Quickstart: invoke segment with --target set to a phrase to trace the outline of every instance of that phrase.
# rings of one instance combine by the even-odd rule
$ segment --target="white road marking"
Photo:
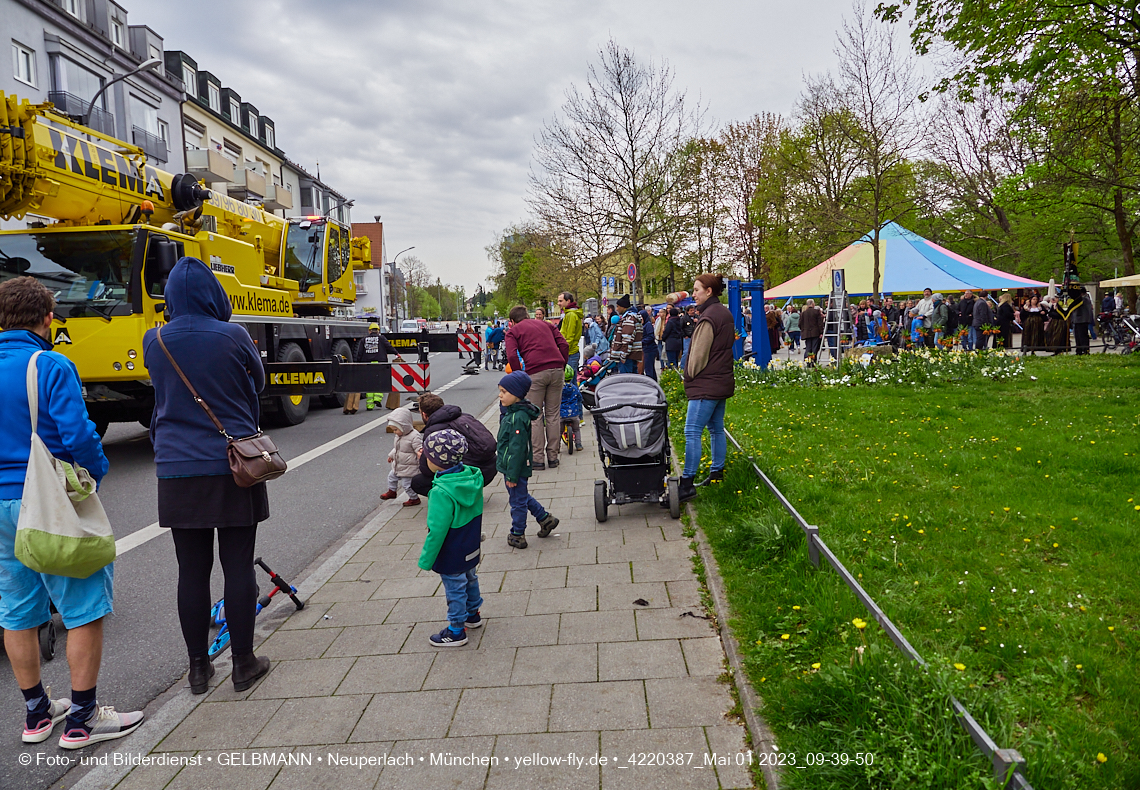
[[[333,439],[289,461],[287,474],[355,439],[387,423],[391,415],[383,415],[351,431]],[[168,531],[155,523],[116,540],[116,552],[118,557],[133,549],[150,541]],[[451,388],[467,377],[463,374],[434,392],[438,394]]]

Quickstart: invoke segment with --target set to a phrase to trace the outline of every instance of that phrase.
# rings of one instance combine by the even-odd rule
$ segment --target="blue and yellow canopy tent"
[[[919,293],[925,288],[944,293],[955,293],[965,290],[1007,290],[1048,287],[1046,283],[1010,274],[978,263],[931,242],[892,222],[880,230],[880,291],[889,294]],[[871,236],[868,234],[827,260],[800,275],[765,291],[765,300],[816,297],[830,293],[833,270],[843,269],[848,296],[868,296],[872,294],[874,254]]]

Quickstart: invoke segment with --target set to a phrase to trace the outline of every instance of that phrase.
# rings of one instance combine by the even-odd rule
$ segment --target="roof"
[[[893,223],[889,223],[880,230],[880,291],[887,293],[917,293],[926,288],[942,292],[957,292],[965,290],[996,290],[1045,287],[1046,283],[1007,273],[961,256]],[[822,296],[830,292],[833,270],[843,270],[848,295],[872,295],[874,248],[869,234],[827,260],[792,279],[765,291],[764,299]]]

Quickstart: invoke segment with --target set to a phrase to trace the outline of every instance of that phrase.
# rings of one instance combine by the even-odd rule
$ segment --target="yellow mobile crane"
[[[181,256],[197,257],[211,267],[231,299],[235,321],[247,327],[269,371],[278,370],[263,393],[263,405],[284,425],[304,421],[313,394],[331,403],[342,397],[336,379],[336,362],[313,365],[322,361],[351,361],[357,339],[367,334],[366,323],[336,316],[338,309],[355,302],[354,269],[370,265],[369,240],[351,238],[350,228],[325,216],[284,219],[200,186],[192,174],[173,175],[148,165],[143,150],[69,120],[48,103],[34,104],[0,92],[0,215],[5,219],[33,214],[54,220],[21,230],[0,232],[0,281],[27,274],[40,280],[57,296],[56,320],[51,331],[55,347],[77,364],[90,414],[102,433],[109,422],[138,420],[148,426],[155,399],[141,356],[144,332],[165,321],[163,292],[167,276]]]

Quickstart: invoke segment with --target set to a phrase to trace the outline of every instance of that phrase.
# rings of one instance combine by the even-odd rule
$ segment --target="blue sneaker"
[[[465,629],[457,633],[452,631],[450,627],[445,627],[437,634],[431,635],[429,639],[432,645],[436,647],[457,647],[467,644],[467,638]]]
[[[473,629],[481,628],[484,624],[484,621],[481,617],[479,612],[474,613],[476,614],[469,615],[465,623],[466,628]]]

